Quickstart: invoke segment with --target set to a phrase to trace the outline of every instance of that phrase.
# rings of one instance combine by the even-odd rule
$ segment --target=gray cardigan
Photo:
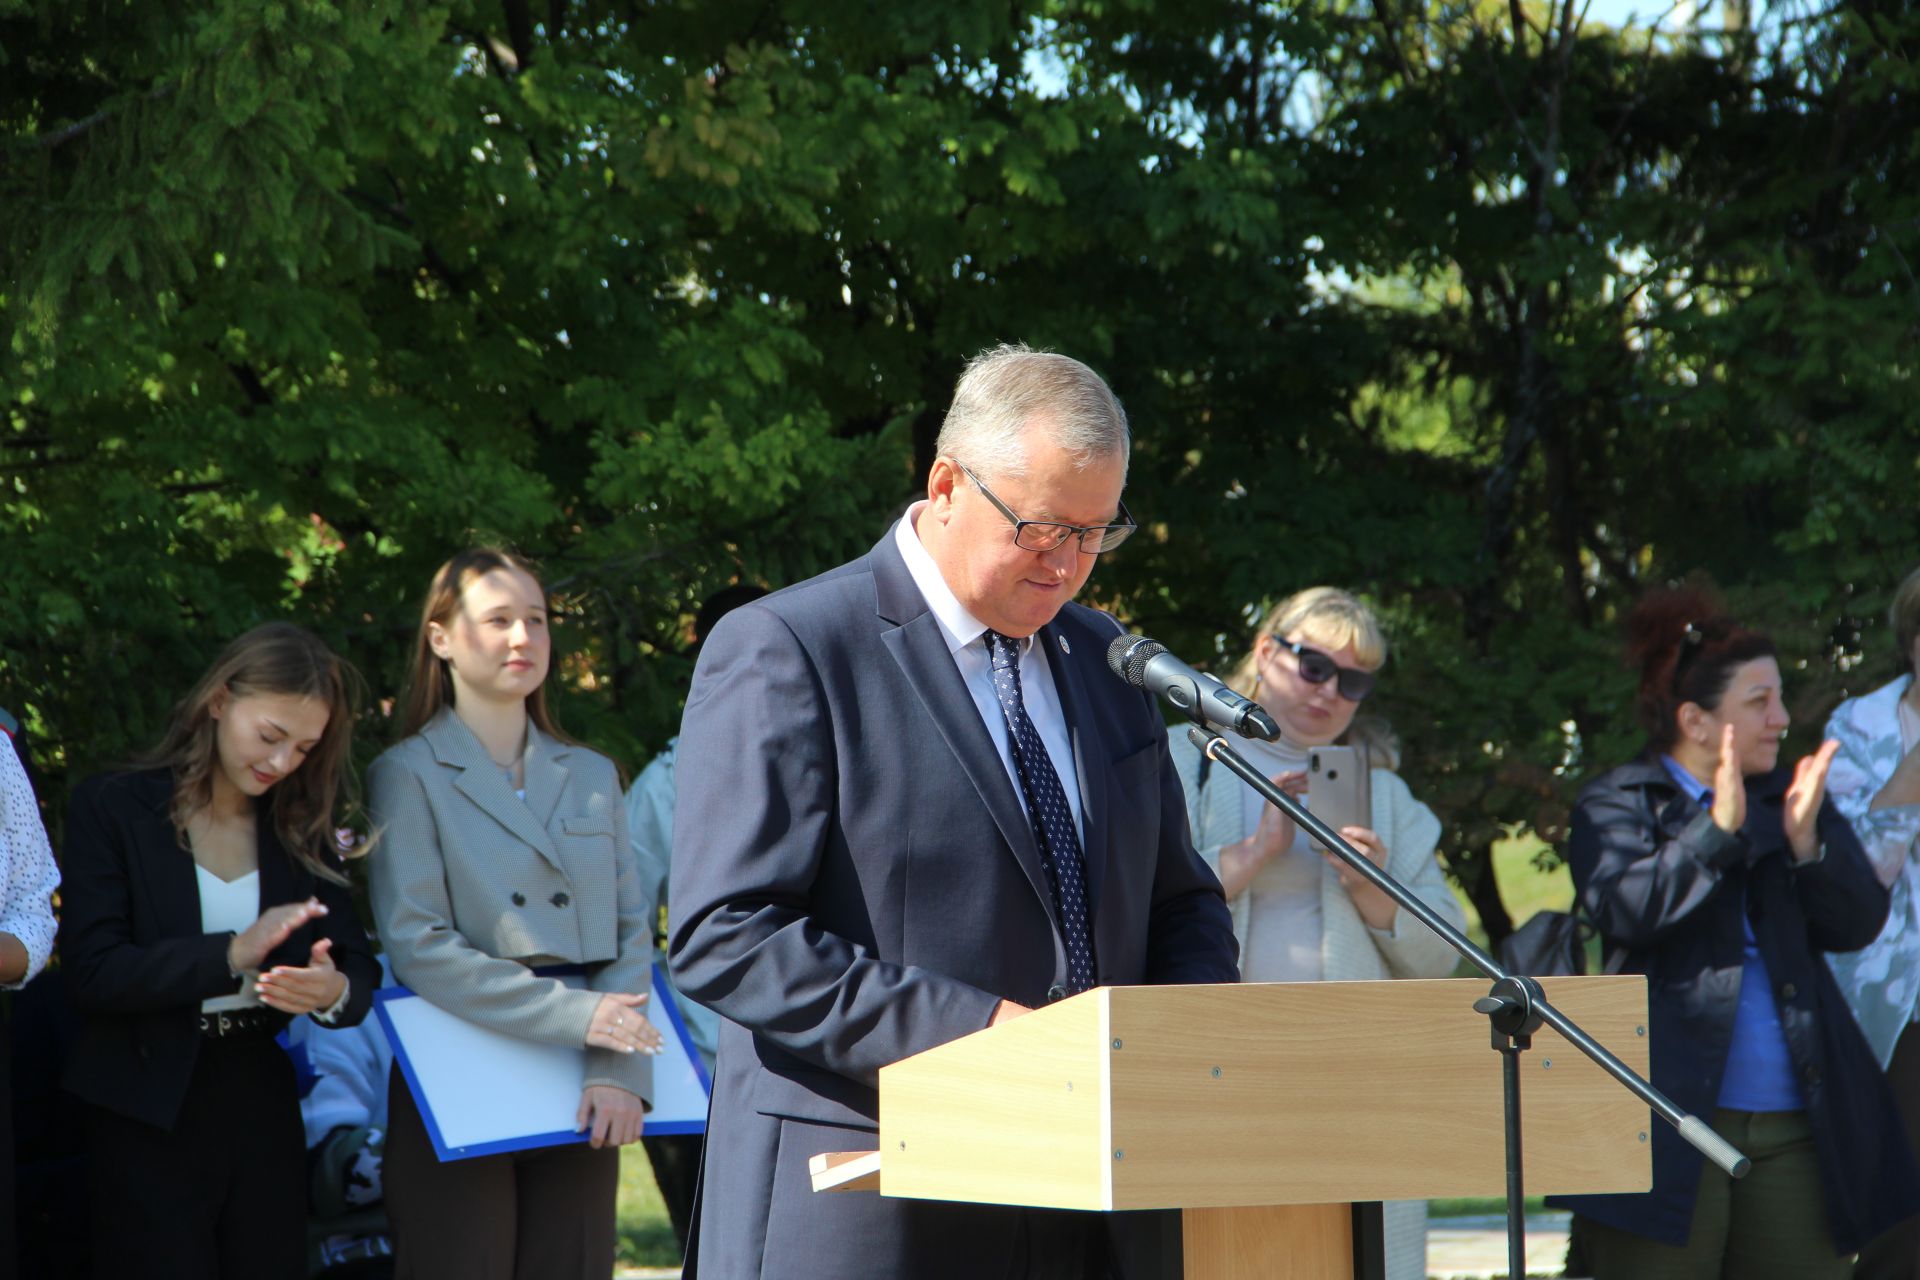
[[[380,755],[369,771],[370,810],[381,840],[368,860],[372,905],[379,934],[397,980],[435,1004],[477,1024],[530,1040],[582,1047],[601,993],[649,991],[654,909],[641,887],[629,844],[618,776],[611,760],[583,747],[569,746],[529,726],[524,802],[464,723],[445,709],[421,731]],[[652,1090],[651,1058],[585,1048],[583,1085],[612,1084],[648,1099]],[[531,964],[576,963],[589,968],[588,990],[532,973]]]
[[[1330,866],[1321,881],[1323,979],[1443,978],[1452,974],[1458,958],[1446,942],[1415,920],[1399,912],[1391,934],[1368,928]],[[1432,810],[1412,796],[1404,781],[1388,770],[1374,769],[1371,774],[1372,825],[1390,851],[1386,869],[1455,926],[1465,929],[1464,913],[1435,858],[1441,827]],[[1171,734],[1171,752],[1188,806],[1194,846],[1217,875],[1221,848],[1247,838],[1242,782],[1221,768],[1210,769],[1204,789],[1196,786],[1201,756],[1181,730]],[[1244,969],[1260,940],[1250,936],[1246,891],[1228,901]]]

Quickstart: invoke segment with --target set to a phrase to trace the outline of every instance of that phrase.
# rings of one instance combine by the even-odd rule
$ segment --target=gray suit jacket
[[[810,1193],[805,1162],[811,1153],[872,1147],[880,1066],[985,1027],[1000,998],[1039,1006],[1064,989],[1066,970],[1051,890],[1024,808],[932,615],[889,534],[862,560],[729,613],[705,641],[685,714],[676,765],[678,796],[669,898],[671,964],[683,990],[724,1016],[690,1267],[708,1280],[779,1276],[970,1277],[1027,1274],[1060,1231],[1086,1232],[1084,1215],[1049,1219],[1012,1209]],[[1194,851],[1160,716],[1149,696],[1117,681],[1103,659],[1119,628],[1110,617],[1070,604],[1037,638],[1052,668],[1071,739],[1082,806],[1087,888],[1099,983],[1235,982],[1232,930],[1217,880]]]
[[[449,710],[378,758],[369,771],[370,810],[382,841],[368,860],[375,923],[395,975],[403,985],[459,1016],[509,1034],[550,1043],[582,1046],[601,992],[649,991],[654,905],[645,897],[633,864],[617,773],[611,761],[589,749],[562,744],[530,725],[523,802],[465,724]],[[590,1048],[583,1083],[617,1085],[648,1099],[652,1086],[651,1059]],[[533,974],[529,965],[582,964],[589,968],[588,991]]]

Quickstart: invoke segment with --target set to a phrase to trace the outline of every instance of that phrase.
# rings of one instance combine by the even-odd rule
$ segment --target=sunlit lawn
[[[1549,871],[1541,870],[1536,859],[1548,846],[1537,837],[1528,834],[1496,842],[1493,853],[1495,869],[1503,900],[1516,927],[1523,924],[1539,910],[1569,910],[1573,899],[1571,874],[1563,862],[1559,862]],[[1465,908],[1469,936],[1483,948],[1488,940],[1478,914],[1471,903],[1456,888],[1456,894]],[[1474,976],[1474,971],[1463,963],[1456,971],[1457,976]]]
[[[620,1181],[616,1211],[618,1238],[617,1257],[621,1266],[678,1266],[681,1261],[680,1252],[643,1148],[636,1144],[622,1148]]]
[[[1536,837],[1527,835],[1496,842],[1494,849],[1494,864],[1504,903],[1516,927],[1523,924],[1539,910],[1569,910],[1573,899],[1573,887],[1570,873],[1563,862],[1546,872],[1539,867],[1537,857],[1548,846]],[[1436,1199],[1429,1202],[1429,1217],[1490,1216],[1505,1214],[1505,1199],[1495,1197]],[[1478,914],[1470,902],[1456,892],[1466,910],[1469,937],[1484,947],[1487,939]],[[1540,1197],[1528,1197],[1525,1211],[1531,1216],[1545,1210]],[[1463,961],[1456,972],[1459,976],[1477,976]]]

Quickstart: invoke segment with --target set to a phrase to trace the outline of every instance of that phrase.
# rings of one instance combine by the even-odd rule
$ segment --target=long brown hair
[[[188,820],[212,802],[214,772],[219,766],[216,722],[210,708],[222,691],[234,699],[260,694],[315,698],[329,710],[325,730],[300,765],[278,782],[266,796],[278,838],[288,854],[316,875],[344,886],[341,858],[347,854],[338,835],[340,815],[358,808],[358,789],[350,761],[355,702],[360,683],[357,673],[311,632],[287,622],[272,622],[253,628],[229,643],[173,712],[161,741],[139,761],[141,766],[170,768],[175,783],[169,815],[184,844]],[[363,843],[354,856],[370,847]]]
[[[532,562],[506,549],[482,545],[464,550],[445,562],[435,573],[423,606],[402,703],[402,732],[406,737],[417,733],[443,709],[454,704],[454,687],[449,664],[433,652],[430,641],[430,624],[447,626],[460,605],[465,589],[474,580],[498,569],[522,572],[541,589],[544,604],[547,600],[544,583]],[[549,736],[572,745],[580,745],[560,728],[546,701],[546,681],[526,697],[527,712],[534,725]],[[550,662],[549,679],[554,668]]]

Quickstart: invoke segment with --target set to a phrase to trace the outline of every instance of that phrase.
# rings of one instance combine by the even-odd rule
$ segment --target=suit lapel
[[[278,837],[271,804],[261,804],[256,808],[256,859],[259,872],[260,910],[264,911],[270,907],[300,900],[290,856],[285,851]]]
[[[450,710],[443,710],[422,732],[440,763],[458,769],[453,785],[502,826],[540,853],[555,869],[561,869],[555,845],[543,822],[537,819],[531,806],[517,796],[506,774],[490,760],[474,735]],[[534,760],[530,751],[527,765],[528,797],[534,797]],[[542,779],[542,787],[552,787],[550,780]],[[553,798],[557,803],[558,789],[553,789]]]
[[[1055,926],[1059,928],[1053,894],[1023,802],[1017,794],[972,697],[962,679],[937,618],[928,607],[894,543],[891,529],[869,556],[876,588],[876,606],[882,621],[902,624],[882,631],[880,636],[974,787]]]
[[[524,804],[544,831],[550,829],[568,780],[567,762],[572,750],[568,745],[546,735],[530,723],[528,733],[529,741],[525,767],[526,799]]]
[[[1082,813],[1082,838],[1089,919],[1095,920],[1107,861],[1107,761],[1094,721],[1092,696],[1085,683],[1083,669],[1065,652],[1058,618],[1040,631],[1035,639],[1050,666],[1069,734]]]
[[[307,895],[302,892],[291,858],[278,837],[271,803],[256,804],[256,858],[258,871],[259,911],[263,913],[271,907],[303,900]],[[300,938],[311,930],[311,926],[304,926],[267,957],[266,967],[276,964],[303,966],[309,963],[311,947],[295,945]]]
[[[163,769],[146,775],[149,782],[144,801],[151,805],[157,816],[156,831],[163,833],[163,844],[141,859],[140,874],[154,903],[157,917],[167,929],[198,933],[203,929],[194,858],[174,826],[170,811],[173,789],[171,772]]]

